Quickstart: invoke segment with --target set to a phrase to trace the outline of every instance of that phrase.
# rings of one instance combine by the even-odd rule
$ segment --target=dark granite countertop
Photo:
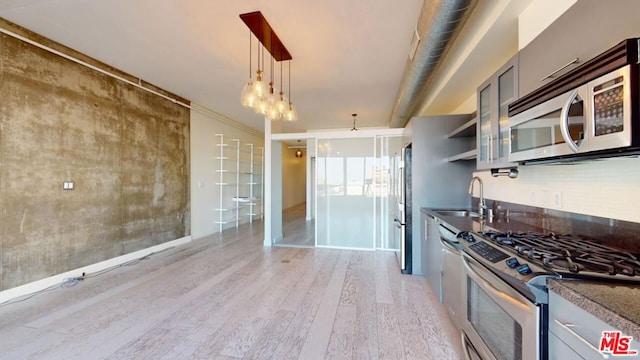
[[[634,339],[640,339],[640,303],[638,300],[640,296],[640,285],[633,285],[614,283],[593,282],[582,280],[548,280],[548,288],[611,326]]]

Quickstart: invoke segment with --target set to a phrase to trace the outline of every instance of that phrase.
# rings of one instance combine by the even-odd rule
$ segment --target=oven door
[[[483,360],[538,360],[543,359],[547,356],[542,353],[539,339],[541,319],[540,308],[520,294],[514,289],[463,251],[462,256],[466,281],[465,293],[466,301],[466,314],[463,330],[475,353]],[[464,354],[468,357],[469,350]]]

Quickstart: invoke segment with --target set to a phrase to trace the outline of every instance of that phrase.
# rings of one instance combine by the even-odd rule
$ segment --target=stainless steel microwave
[[[636,80],[631,78],[636,65],[626,65],[514,115],[509,121],[511,143],[509,161],[524,163],[534,160],[573,158],[580,155],[595,154],[605,155],[608,151],[615,152],[632,146],[639,130],[637,124],[632,124],[632,99],[631,90]]]

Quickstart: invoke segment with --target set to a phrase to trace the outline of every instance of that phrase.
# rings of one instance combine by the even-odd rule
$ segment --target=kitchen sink
[[[441,216],[445,216],[464,217],[480,217],[482,216],[478,213],[468,210],[435,210],[434,213]]]

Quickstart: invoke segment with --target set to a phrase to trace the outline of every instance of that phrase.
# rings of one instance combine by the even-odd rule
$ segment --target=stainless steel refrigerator
[[[392,178],[393,186],[393,191],[392,193],[394,210],[392,213],[394,225],[394,246],[400,269],[403,274],[412,274],[412,241],[411,180],[411,143],[407,143],[401,150],[394,154],[392,168],[395,170]]]

